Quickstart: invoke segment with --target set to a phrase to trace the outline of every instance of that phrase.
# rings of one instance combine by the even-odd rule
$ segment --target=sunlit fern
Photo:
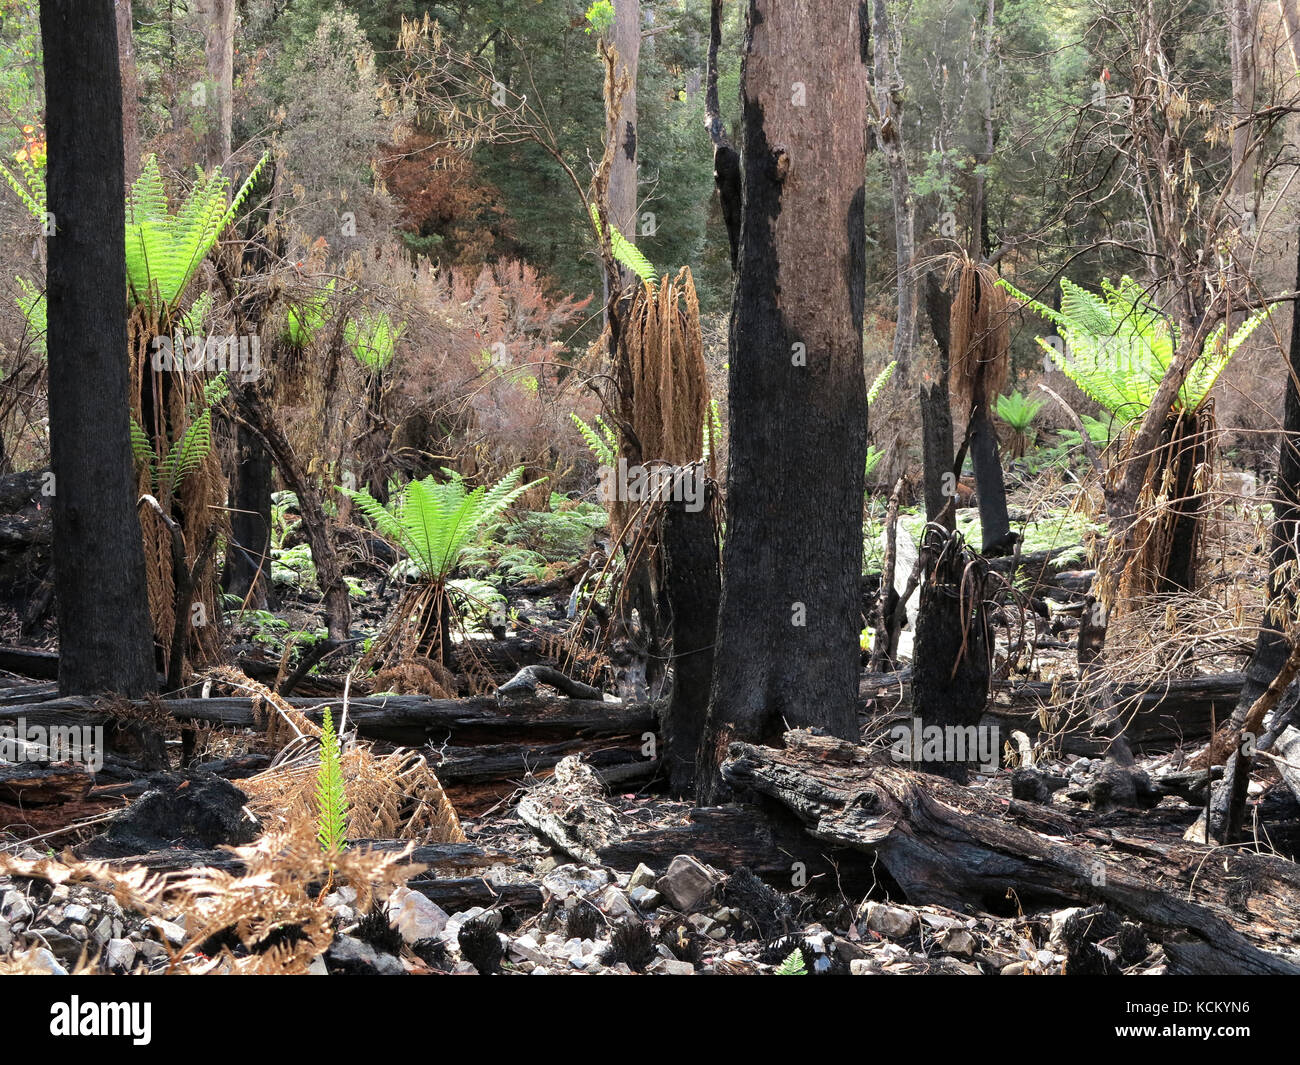
[[[1061,278],[1061,310],[1056,310],[1029,297],[1004,280],[997,282],[1028,309],[1056,324],[1065,342],[1064,353],[1043,338],[1037,340],[1053,361],[1080,389],[1111,413],[1127,421],[1137,418],[1148,409],[1177,349],[1178,339],[1173,322],[1153,305],[1137,282],[1125,275],[1117,286],[1103,280],[1100,297],[1065,278]],[[1267,315],[1267,311],[1257,311],[1226,337],[1226,322],[1212,331],[1181,387],[1174,408],[1194,410],[1200,406],[1229,360]]]
[[[153,494],[164,504],[174,497],[186,479],[200,468],[212,450],[212,407],[223,400],[229,388],[225,373],[205,383],[201,406],[193,412],[193,419],[180,438],[173,443],[160,462],[147,433],[133,416],[130,421],[130,438],[133,455],[138,465],[149,470]]]
[[[570,417],[600,465],[613,466],[616,457],[618,444],[617,434],[608,426],[600,415],[595,417],[596,429],[589,425],[576,413],[571,412]]]
[[[344,326],[344,339],[359,363],[373,373],[379,372],[389,365],[394,357],[397,343],[405,331],[405,324],[394,325],[390,316],[386,311],[373,314],[363,314],[360,320],[349,319]]]
[[[199,265],[227,226],[235,219],[270,156],[264,154],[227,207],[226,197],[230,184],[218,168],[206,176],[198,167],[196,183],[174,213],[170,209],[157,158],[151,155],[145,162],[126,199],[126,264],[129,294],[133,302],[161,318],[170,315]]]
[[[654,267],[635,245],[630,241],[614,226],[610,226],[609,232],[611,251],[616,261],[637,275],[645,284],[653,286],[657,280],[657,273]],[[591,217],[598,238],[603,237],[596,205],[591,206]]]
[[[318,334],[328,315],[329,300],[334,290],[335,280],[331,278],[321,290],[290,306],[287,315],[287,335],[291,344],[300,349],[307,347]]]
[[[425,581],[442,582],[453,572],[464,550],[481,536],[523,492],[539,482],[521,485],[524,467],[519,467],[490,487],[480,486],[468,491],[460,474],[447,470],[448,480],[440,484],[433,476],[408,482],[387,508],[379,503],[365,490],[342,489],[381,533],[398,544],[412,559]]]

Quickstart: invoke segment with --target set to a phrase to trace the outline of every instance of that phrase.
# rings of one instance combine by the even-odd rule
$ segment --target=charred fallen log
[[[873,764],[865,749],[834,739],[790,731],[781,750],[739,743],[731,745],[722,772],[729,785],[768,797],[796,814],[814,839],[875,855],[912,904],[934,903],[958,909],[974,906],[989,912],[1103,902],[1144,925],[1163,945],[1173,973],[1300,974],[1300,867],[1269,855],[1228,852],[1207,861],[1208,849],[1176,840],[1140,838],[1131,833],[1084,827],[1056,810],[1047,811],[1050,826],[1041,826],[1045,810],[888,765]],[[1015,820],[1021,814],[1039,829],[1024,827]]]

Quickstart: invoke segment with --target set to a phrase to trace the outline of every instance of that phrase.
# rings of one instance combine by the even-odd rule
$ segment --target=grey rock
[[[904,937],[911,933],[916,924],[916,917],[912,912],[872,901],[867,904],[866,921],[868,928],[882,935],[895,939]]]
[[[663,902],[663,895],[652,888],[643,886],[637,886],[629,890],[628,895],[631,901],[643,912],[653,911]]]
[[[610,883],[610,875],[607,870],[576,864],[568,864],[554,869],[543,878],[542,884],[553,897],[565,898],[571,895],[585,895],[603,888]]]
[[[656,881],[656,887],[672,905],[683,913],[696,908],[710,897],[713,891],[722,879],[718,874],[692,857],[680,854],[672,860],[666,873]]]
[[[0,917],[12,924],[29,920],[33,915],[33,911],[25,896],[17,890],[9,889],[0,900]]]
[[[103,958],[105,966],[111,971],[118,973],[129,972],[134,965],[137,954],[136,946],[128,940],[120,939],[110,939],[105,948]]]
[[[63,913],[63,920],[84,924],[88,924],[92,917],[92,912],[88,907],[73,902],[65,907]]]
[[[600,908],[606,915],[614,918],[637,916],[637,910],[629,900],[628,895],[619,888],[610,885],[601,896]]]
[[[391,924],[399,932],[406,943],[411,944],[438,936],[448,925],[449,915],[440,907],[421,893],[402,886],[393,893],[388,902],[388,916]]]
[[[639,887],[653,888],[658,875],[650,868],[642,863],[637,866],[630,876],[627,885],[629,892]]]

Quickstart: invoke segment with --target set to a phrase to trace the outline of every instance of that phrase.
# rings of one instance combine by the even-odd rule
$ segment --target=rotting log
[[[991,912],[1103,902],[1144,925],[1163,944],[1171,972],[1190,974],[1300,974],[1300,866],[1266,854],[1216,852],[1178,840],[1138,838],[1131,830],[1086,829],[1070,834],[1068,818],[1053,811],[1052,836],[1022,826],[1011,819],[1022,804],[936,777],[874,763],[865,748],[804,732],[787,732],[784,750],[733,743],[721,770],[730,786],[767,797],[794,812],[814,839],[874,855],[911,902]],[[1265,947],[1292,952],[1290,958]]]
[[[0,804],[15,806],[52,805],[84,801],[92,785],[92,777],[84,767],[67,763],[45,764],[17,763],[13,764],[0,764]]]

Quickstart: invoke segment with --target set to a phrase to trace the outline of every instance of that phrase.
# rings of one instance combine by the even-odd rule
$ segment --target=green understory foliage
[[[321,752],[317,778],[316,796],[317,812],[317,838],[323,852],[329,854],[339,854],[346,846],[348,804],[341,762],[341,748],[335,732],[330,709],[326,707],[324,711],[320,741]]]

